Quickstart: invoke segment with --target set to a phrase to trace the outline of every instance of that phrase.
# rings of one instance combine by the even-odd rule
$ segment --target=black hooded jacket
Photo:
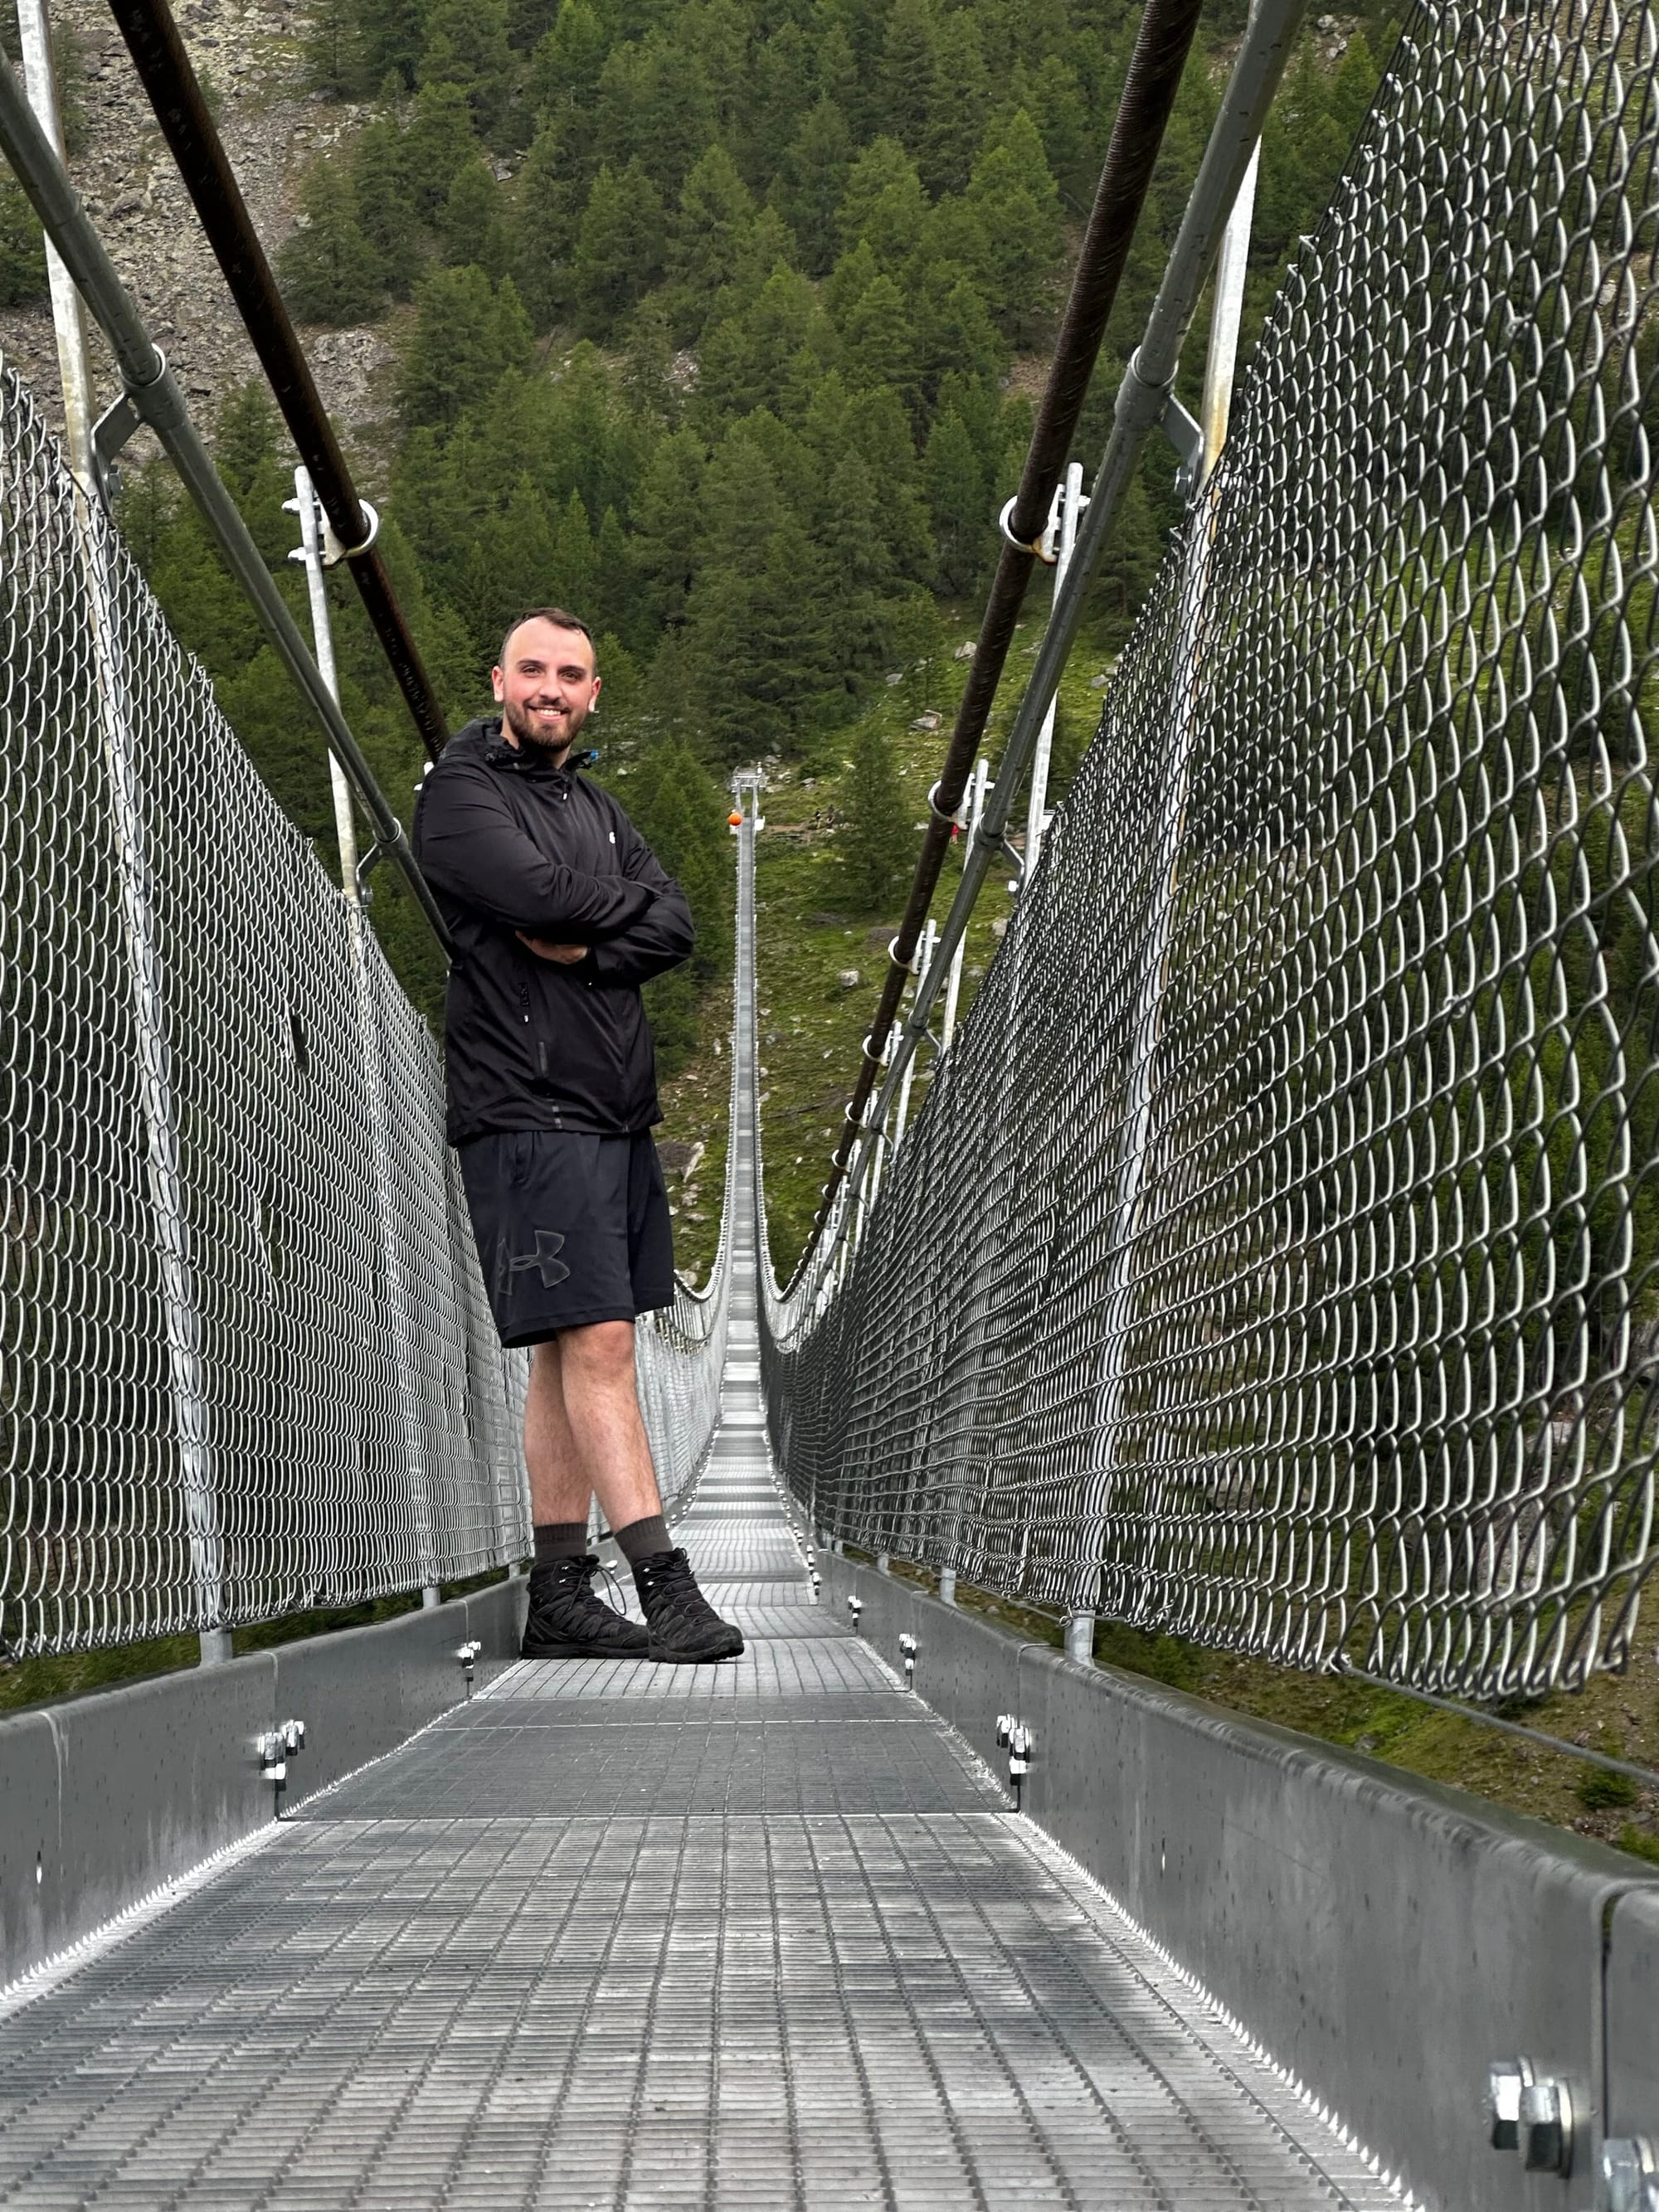
[[[560,1129],[619,1135],[643,1129],[659,1119],[653,1045],[638,987],[688,957],[694,939],[688,903],[614,799],[575,771],[505,742],[500,719],[474,720],[453,738],[424,781],[416,811],[413,846],[456,940],[446,1006],[448,1138],[455,1145],[492,1132]],[[590,948],[578,966],[542,959],[520,941],[518,933]]]

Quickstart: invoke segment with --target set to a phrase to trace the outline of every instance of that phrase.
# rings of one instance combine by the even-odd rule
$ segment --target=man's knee
[[[635,1371],[635,1325],[624,1321],[608,1321],[564,1330],[558,1339],[562,1360],[567,1375],[573,1370],[600,1384],[632,1386]]]

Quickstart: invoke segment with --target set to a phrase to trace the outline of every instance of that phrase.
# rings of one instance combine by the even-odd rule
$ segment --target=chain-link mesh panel
[[[646,1316],[636,1332],[635,1365],[641,1406],[665,1509],[671,1510],[702,1468],[718,1419],[730,1315],[732,1265],[745,1194],[739,1192],[738,1146],[728,1140],[720,1236],[715,1259],[706,1284],[698,1291],[677,1276],[674,1305]],[[746,970],[746,918],[740,905],[738,925],[738,990]],[[732,1046],[732,1106],[727,1127],[735,1131],[737,1056]]]
[[[430,1036],[298,834],[264,790],[112,531],[76,512],[72,484],[26,392],[0,368],[0,1195],[6,1238],[0,1285],[0,1451],[8,1487],[0,1595],[6,1644],[22,1653],[203,1628],[458,1577],[518,1558],[528,1547],[517,1424],[522,1363],[504,1361],[489,1322],[443,1126],[441,1066]]]
[[[1305,242],[1270,315],[1218,471],[1160,575],[1108,694],[1102,726],[972,1014],[896,1158],[844,1280],[814,1268],[789,1306],[769,1301],[768,1393],[789,1478],[823,1523],[870,1547],[949,1562],[976,1583],[1315,1667],[1348,1659],[1417,1685],[1488,1695],[1583,1680],[1627,1655],[1653,1547],[1654,1460],[1659,1443],[1659,928],[1656,928],[1654,381],[1659,134],[1656,18],[1642,7],[1534,5],[1513,14],[1419,11],[1317,240]]]

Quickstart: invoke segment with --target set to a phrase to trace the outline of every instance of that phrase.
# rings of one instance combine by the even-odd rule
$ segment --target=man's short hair
[[[509,624],[503,636],[497,665],[505,669],[510,641],[518,629],[532,621],[543,620],[554,626],[582,634],[594,648],[597,669],[597,648],[593,635],[586,623],[575,615],[558,607],[544,606],[532,609],[516,617]]]

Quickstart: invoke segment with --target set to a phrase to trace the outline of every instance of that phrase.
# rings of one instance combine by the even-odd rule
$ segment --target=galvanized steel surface
[[[735,1315],[726,1381],[733,1423],[716,1434],[684,1540],[750,1642],[740,1661],[714,1668],[575,1661],[520,1664],[398,1752],[304,1807],[270,1842],[0,2022],[0,2203],[22,2208],[104,2201],[189,2207],[1091,2207],[1105,2212],[1258,2207],[1379,2212],[1397,2196],[1028,1824],[1009,1814],[970,1752],[810,1595],[800,1554],[754,1437],[758,1387],[752,1312]]]
[[[1401,1681],[1485,1697],[1572,1685],[1626,1658],[1651,1566],[1659,1372],[1659,933],[1654,791],[1652,258],[1659,210],[1659,26],[1645,8],[1536,4],[1512,13],[1419,9],[1317,238],[1302,243],[1241,386],[1230,441],[1115,669],[1099,732],[972,1012],[884,1178],[855,1257],[765,1300],[768,1405],[790,1482],[822,1524],[871,1548],[945,1563],[981,1585],[1317,1668],[1349,1659]]]

